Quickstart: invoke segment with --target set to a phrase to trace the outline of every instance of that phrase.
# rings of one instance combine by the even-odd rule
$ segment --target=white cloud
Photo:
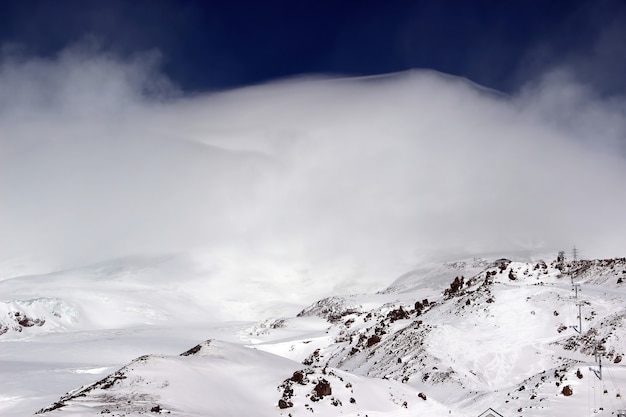
[[[566,249],[576,244],[586,256],[624,256],[626,225],[622,217],[626,202],[622,182],[626,172],[622,141],[625,123],[623,101],[604,102],[564,77],[548,77],[512,98],[477,87],[468,82],[429,71],[418,71],[375,78],[332,80],[315,78],[297,79],[221,93],[187,97],[172,95],[173,88],[156,72],[153,59],[123,61],[110,55],[70,50],[53,59],[4,59],[0,68],[1,217],[2,251],[6,255],[35,253],[68,263],[80,263],[113,256],[185,250],[196,247],[226,254],[241,264],[261,260],[284,269],[294,268],[330,281],[338,271],[369,284],[390,279],[424,257],[494,252],[505,254],[522,249]]]

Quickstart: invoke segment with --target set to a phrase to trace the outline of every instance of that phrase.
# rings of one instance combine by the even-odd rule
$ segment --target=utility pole
[[[579,323],[577,328],[577,326],[571,326],[577,333],[582,334],[582,308],[583,302],[577,302],[576,304],[578,307],[578,319]]]
[[[580,290],[580,284],[573,284],[573,289],[575,292],[575,299],[578,299],[578,293]]]
[[[571,281],[572,285],[574,285],[574,281],[573,281],[575,273],[577,272],[576,265],[578,258],[578,256],[579,252],[575,245],[572,251],[572,262],[570,262],[570,265],[567,272],[570,276]]]

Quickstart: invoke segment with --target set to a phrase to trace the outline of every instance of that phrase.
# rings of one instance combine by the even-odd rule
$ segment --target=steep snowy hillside
[[[425,403],[415,396],[411,388],[394,381],[361,378],[339,370],[305,367],[300,363],[258,350],[217,341],[209,340],[177,356],[150,355],[140,357],[114,373],[95,383],[66,394],[59,401],[37,413],[48,415],[106,415],[131,416],[147,414],[163,414],[193,417],[254,415],[259,416],[298,415],[313,412],[319,415],[360,415],[364,410],[381,414],[410,415],[408,410],[442,414],[444,407],[435,402]]]
[[[400,278],[386,290],[377,295],[332,298],[323,300],[302,311],[299,316],[315,315],[328,320],[329,327],[324,334],[310,340],[262,344],[262,348],[314,366],[339,368],[364,376],[398,380],[439,401],[461,414],[477,415],[490,406],[508,415],[553,415],[554,410],[571,410],[591,408],[598,412],[625,408],[619,387],[626,387],[626,370],[621,363],[626,351],[626,260],[617,260],[585,261],[563,266],[540,261],[535,263],[505,262],[496,264],[477,261],[448,264],[434,270],[412,272]],[[599,345],[604,351],[602,381],[594,374],[599,371],[594,352]],[[445,276],[450,286],[437,289],[437,284]],[[582,312],[582,335],[579,331],[578,304]]]
[[[428,266],[407,273],[379,293],[331,297],[320,300],[291,317],[277,317],[252,324],[234,326],[222,334],[231,344],[212,339],[179,356],[161,354],[145,355],[95,383],[78,388],[39,412],[45,415],[115,415],[164,414],[195,416],[257,415],[261,416],[316,415],[328,416],[439,415],[477,416],[490,407],[505,416],[595,415],[609,416],[626,407],[622,394],[626,384],[626,258],[562,263],[555,261],[522,262],[474,260]]]

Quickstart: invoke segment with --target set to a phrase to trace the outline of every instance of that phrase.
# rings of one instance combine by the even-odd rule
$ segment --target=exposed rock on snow
[[[444,265],[428,271],[418,270],[402,276],[386,290],[376,294],[324,298],[301,311],[296,317],[266,320],[245,335],[255,337],[248,347],[211,340],[204,342],[177,356],[150,355],[142,357],[96,383],[70,393],[40,412],[56,415],[114,413],[130,416],[151,412],[190,416],[237,416],[251,413],[261,416],[336,415],[449,415],[474,416],[493,406],[505,415],[545,416],[583,409],[598,395],[596,352],[602,347],[603,369],[615,384],[604,389],[617,402],[622,401],[618,386],[626,384],[626,371],[620,364],[626,351],[626,290],[619,281],[626,264],[623,259],[612,260],[567,262],[511,262],[495,264],[479,260]],[[595,410],[598,416],[609,415],[609,410]],[[579,329],[578,309],[583,329]]]

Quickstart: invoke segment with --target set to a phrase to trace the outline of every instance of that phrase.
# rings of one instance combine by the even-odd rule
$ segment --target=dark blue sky
[[[155,49],[163,55],[162,71],[184,91],[203,91],[241,86],[289,76],[314,73],[348,75],[380,74],[415,68],[427,68],[466,77],[480,84],[505,91],[512,91],[547,69],[564,64],[574,67],[581,78],[607,92],[626,92],[623,76],[626,70],[626,2],[622,0],[503,0],[499,1],[441,0],[420,1],[320,0],[256,1],[80,0],[2,0],[0,11],[0,41],[4,46],[17,44],[27,55],[50,56],[87,36],[95,36],[105,49],[124,56]]]

